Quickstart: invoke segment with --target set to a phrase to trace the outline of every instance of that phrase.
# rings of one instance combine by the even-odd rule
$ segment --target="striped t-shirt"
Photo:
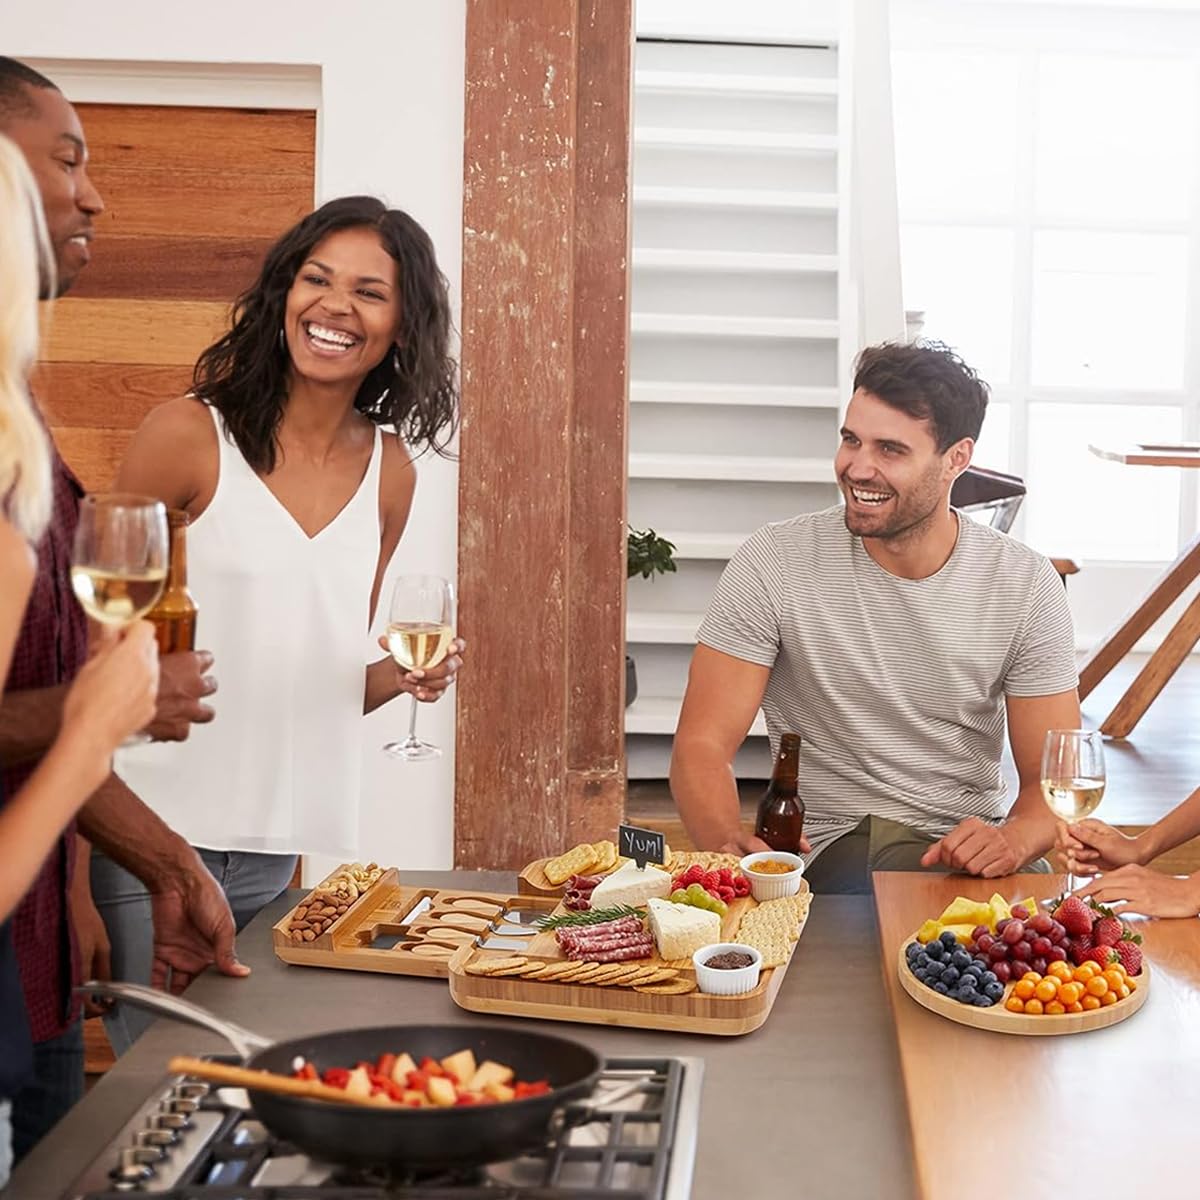
[[[1071,691],[1077,684],[1072,624],[1064,588],[1049,560],[1019,542],[959,513],[959,536],[950,558],[934,576],[917,580],[892,576],[870,557],[860,538],[847,531],[841,506],[762,527],[741,547],[725,569],[697,637],[708,647],[771,669],[762,706],[773,751],[785,730],[801,734],[800,788],[806,807],[806,831],[815,853],[874,814],[939,837],[972,814],[992,822],[1005,817],[1008,807],[1001,763],[1005,725],[1005,696],[1039,696]]]

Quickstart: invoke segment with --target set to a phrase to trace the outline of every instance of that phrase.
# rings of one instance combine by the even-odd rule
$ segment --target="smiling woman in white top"
[[[367,196],[330,201],[283,236],[268,254],[258,280],[238,301],[231,330],[202,355],[195,372],[193,394],[164,404],[148,415],[129,449],[118,487],[154,495],[189,514],[189,587],[198,605],[200,640],[213,653],[220,684],[215,720],[183,743],[145,746],[123,755],[122,776],[146,802],[193,843],[226,891],[239,928],[287,886],[299,854],[319,852],[357,858],[361,717],[404,691],[435,700],[453,679],[461,647],[433,671],[402,675],[389,657],[366,666],[362,649],[387,567],[408,519],[415,483],[412,452],[443,450],[455,427],[458,406],[447,288],[427,233],[409,216]],[[150,978],[149,899],[136,881],[103,859],[93,868],[93,889],[113,941],[113,976],[137,980]],[[113,1020],[109,1033],[122,1050],[138,1018],[132,1013]]]

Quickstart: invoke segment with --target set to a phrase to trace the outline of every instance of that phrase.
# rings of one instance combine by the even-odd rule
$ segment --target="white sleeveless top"
[[[189,587],[198,608],[196,647],[213,651],[219,691],[206,701],[217,711],[213,722],[193,726],[187,742],[145,745],[120,752],[116,772],[167,824],[193,844],[208,849],[280,853],[322,853],[350,859],[358,858],[363,706],[370,598],[380,547],[379,503],[382,439],[379,428],[366,474],[352,498],[325,528],[310,539],[225,435],[218,411],[210,409],[218,431],[219,479],[211,504],[187,530]]]

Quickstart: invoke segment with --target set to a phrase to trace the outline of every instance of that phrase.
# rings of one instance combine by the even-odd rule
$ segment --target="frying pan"
[[[468,1047],[480,1062],[488,1058],[512,1068],[517,1079],[531,1082],[546,1079],[552,1087],[545,1095],[487,1105],[440,1108],[365,1108],[249,1089],[252,1108],[270,1133],[323,1160],[358,1166],[439,1168],[483,1164],[505,1159],[544,1143],[557,1110],[567,1102],[591,1092],[602,1066],[599,1058],[589,1047],[565,1038],[503,1027],[404,1025],[314,1034],[274,1043],[181,998],[132,983],[87,982],[77,990],[83,994],[116,999],[214,1031],[228,1040],[247,1067],[291,1075],[298,1055],[321,1069],[377,1060],[381,1054],[406,1052],[418,1061],[427,1056],[438,1060]]]

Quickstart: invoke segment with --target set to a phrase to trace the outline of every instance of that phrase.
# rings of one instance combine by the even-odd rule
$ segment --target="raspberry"
[[[722,885],[717,888],[717,893],[722,901],[729,902],[736,898],[736,893],[734,888],[730,885]]]
[[[713,891],[720,886],[721,881],[717,871],[708,871],[703,873],[702,877],[698,880],[706,890]]]
[[[748,896],[751,891],[751,887],[749,879],[745,876],[740,874],[734,877],[733,882],[735,893],[738,897]]]
[[[732,886],[732,882],[733,878],[731,869],[726,867],[718,869],[719,886]]]

